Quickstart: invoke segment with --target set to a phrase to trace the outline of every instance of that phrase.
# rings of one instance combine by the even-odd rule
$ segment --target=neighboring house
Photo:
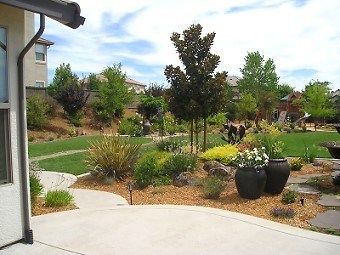
[[[239,80],[240,79],[236,76],[228,76],[227,79],[227,81],[231,87],[233,94],[233,96],[232,101],[237,102],[240,100],[240,95],[237,83]]]
[[[66,25],[73,28],[77,28],[84,23],[84,18],[80,16],[80,7],[76,3],[62,0],[0,0],[0,113],[0,248],[24,239],[26,243],[33,243],[33,233],[30,223],[30,206],[28,172],[27,135],[25,111],[25,91],[24,76],[27,72],[24,73],[24,57],[28,50],[34,46],[44,29],[45,15]],[[32,16],[32,12],[40,14],[40,28],[38,32],[35,36],[30,38],[27,36],[33,28],[27,22]]]
[[[337,91],[332,91],[331,94],[331,99],[330,99],[333,103],[337,111],[339,111],[340,109],[340,89],[335,90]]]
[[[130,78],[126,77],[125,82],[128,87],[135,90],[137,95],[138,94],[144,93],[146,87],[147,86],[143,84]],[[102,74],[96,74],[96,77],[101,81],[106,82],[107,80],[107,78]],[[89,80],[85,79],[85,83],[87,83],[87,81]]]
[[[54,43],[50,41],[43,38],[39,38],[35,44],[28,52],[25,57],[24,64],[24,75],[25,77],[24,82],[25,86],[32,87],[47,87],[48,85],[47,50],[50,46],[54,44]],[[34,29],[34,13],[28,12],[25,16],[25,40],[28,41],[35,35]]]
[[[300,112],[300,110],[299,106],[294,104],[295,101],[300,99],[302,95],[302,93],[298,92],[293,92],[288,95],[280,99],[279,108],[278,106],[279,112],[286,111],[287,113],[286,117],[290,117],[290,120],[293,121],[297,120],[299,118],[304,115]]]

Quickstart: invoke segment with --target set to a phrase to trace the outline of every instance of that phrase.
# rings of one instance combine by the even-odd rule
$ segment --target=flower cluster
[[[248,167],[261,168],[268,164],[268,156],[265,152],[265,148],[263,147],[260,149],[254,148],[253,150],[249,151],[250,150],[246,150],[243,152],[238,152],[236,156],[231,160],[236,163],[238,167],[243,168]]]

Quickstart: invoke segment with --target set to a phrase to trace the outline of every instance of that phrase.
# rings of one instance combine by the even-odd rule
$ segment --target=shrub
[[[228,143],[228,145],[216,147],[211,149],[209,149],[205,152],[201,154],[200,154],[199,158],[208,161],[215,160],[227,165],[231,163],[232,158],[236,156],[237,155],[238,149],[236,146],[237,145],[229,145]]]
[[[54,137],[50,136],[48,137],[48,141],[53,141],[54,139]]]
[[[27,124],[28,128],[37,129],[41,130],[47,126],[48,122],[48,117],[49,105],[44,98],[41,97],[37,95],[33,95],[27,99],[26,110],[27,108]]]
[[[291,160],[290,164],[289,164],[292,171],[297,171],[301,170],[302,166],[303,168],[303,163],[301,158],[295,158]]]
[[[102,140],[91,143],[91,145],[88,151],[88,158],[87,162],[95,169],[98,171],[101,176],[107,176],[115,178],[122,178],[125,172],[129,170],[131,165],[131,161],[135,158],[140,147],[140,144],[132,144],[127,140],[123,139],[119,137],[111,136],[105,136]]]
[[[168,157],[168,158],[164,164],[164,171],[168,177],[174,177],[178,175],[183,172],[188,171],[192,172],[197,169],[198,165],[197,156],[193,154],[185,153],[175,153]]]
[[[158,141],[156,145],[158,150],[161,151],[175,152],[180,150],[180,149],[185,143],[185,141],[180,141],[172,139],[166,139],[164,140]]]
[[[139,159],[137,161],[135,167],[134,173],[134,177],[138,186],[143,189],[150,185],[159,178],[160,178],[165,175],[163,172],[163,165],[166,160],[167,156],[167,154],[166,153],[158,152],[151,152],[153,153],[146,154]]]
[[[35,140],[35,136],[28,136],[28,142],[33,142]]]
[[[55,207],[66,206],[72,204],[74,198],[72,194],[70,194],[68,190],[51,190],[50,192],[49,190],[45,196],[45,205],[51,207]]]
[[[293,218],[295,215],[295,213],[293,209],[287,208],[289,209],[281,208],[275,208],[271,211],[271,215],[278,218]]]
[[[152,186],[156,187],[157,186],[171,185],[172,183],[172,179],[166,176],[161,176],[157,178],[152,181]]]
[[[215,199],[219,198],[221,193],[225,190],[226,186],[226,183],[216,177],[209,177],[203,181],[203,187],[202,185],[204,197],[210,199]]]
[[[139,115],[136,115],[136,116],[123,119],[119,125],[118,131],[120,135],[124,135],[137,136],[137,137],[142,136],[143,132],[142,119]]]
[[[74,125],[70,126],[70,127],[67,131],[68,135],[71,137],[77,136],[77,131]]]
[[[210,125],[218,126],[219,127],[226,123],[227,122],[226,115],[225,113],[218,113],[218,114],[211,116],[207,118],[207,123]]]
[[[297,193],[294,191],[291,190],[286,192],[282,195],[282,201],[286,204],[290,204],[295,202],[297,197]]]
[[[39,178],[35,172],[31,172],[29,176],[30,189],[31,205],[34,206],[35,204],[35,202],[38,196],[42,194],[43,190],[43,186],[41,183]]]

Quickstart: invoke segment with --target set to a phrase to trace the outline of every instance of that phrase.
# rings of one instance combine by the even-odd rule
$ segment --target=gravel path
[[[69,155],[82,152],[83,152],[87,151],[83,149],[84,150],[73,150],[61,152],[56,153],[52,154],[46,155],[35,157],[29,158],[29,161],[30,163],[34,161],[38,161],[46,159],[53,158],[61,156]]]

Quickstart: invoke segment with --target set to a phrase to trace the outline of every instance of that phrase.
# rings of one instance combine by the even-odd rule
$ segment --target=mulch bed
[[[38,197],[36,201],[35,200],[35,204],[32,209],[32,216],[37,216],[39,215],[51,213],[64,211],[77,209],[79,208],[74,205],[72,205],[57,207],[51,207],[45,206],[45,202],[44,198]]]
[[[251,200],[240,198],[237,192],[234,180],[230,180],[227,184],[226,190],[222,193],[220,198],[215,200],[204,198],[200,187],[196,186],[192,186],[176,187],[172,185],[155,187],[150,186],[142,190],[134,188],[133,193],[133,205],[153,205],[157,204],[180,205],[185,205],[209,207],[232,211],[246,214],[282,223],[301,228],[307,228],[310,226],[307,221],[313,218],[319,213],[326,211],[327,208],[316,203],[321,195],[299,195],[295,203],[287,205],[282,203],[282,194],[276,195],[272,195],[264,193],[259,199]],[[71,188],[99,190],[113,193],[121,196],[130,201],[129,192],[127,188],[127,183],[133,181],[131,176],[122,181],[117,181],[110,185],[105,185],[101,179],[88,176],[79,179]],[[327,175],[331,173],[331,167],[320,166],[316,167],[309,164],[303,167],[301,171],[292,171],[290,176],[295,177],[299,175],[321,173]],[[40,199],[32,211],[33,215],[38,215],[53,212],[76,209],[76,207],[72,206],[53,208],[44,206],[44,201]],[[287,208],[293,209],[296,214],[295,218],[276,218],[272,216],[270,212],[274,207]],[[200,170],[195,173],[200,178],[207,177],[206,171]],[[304,206],[299,202],[302,197],[304,200]]]

